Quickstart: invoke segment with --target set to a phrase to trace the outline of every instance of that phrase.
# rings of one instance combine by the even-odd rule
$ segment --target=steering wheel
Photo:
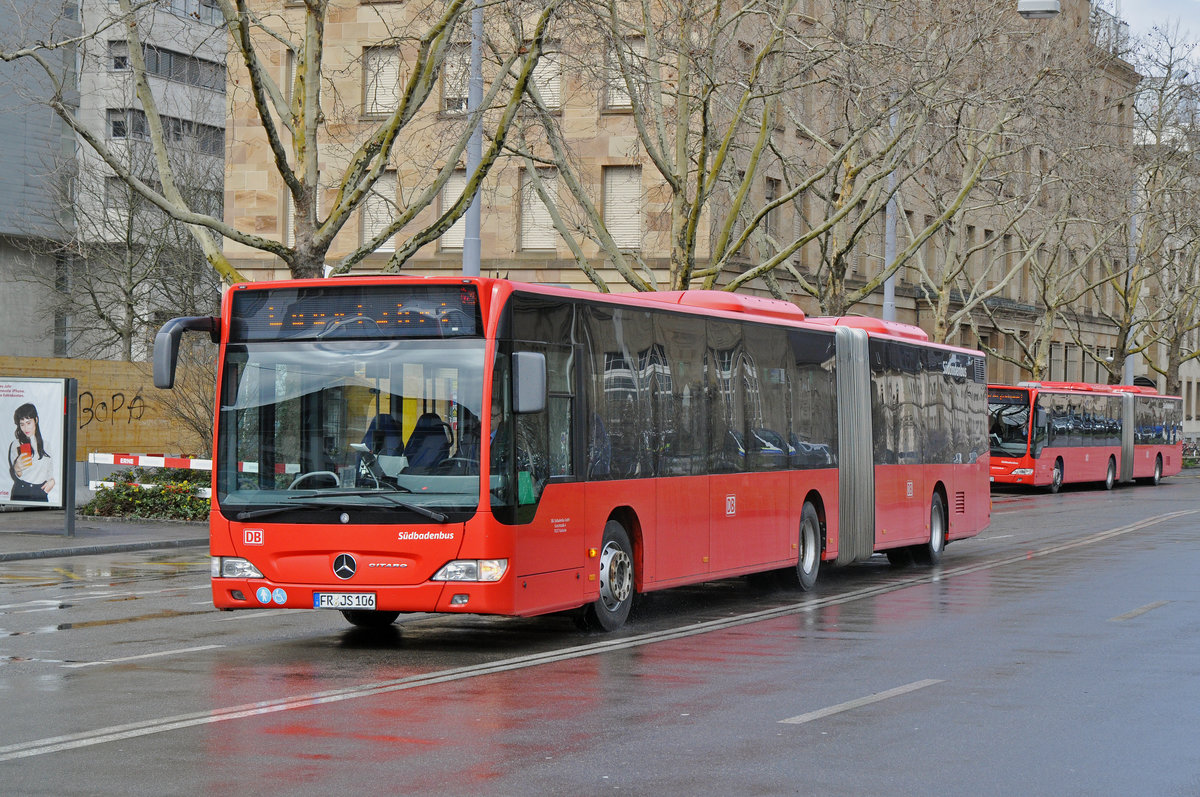
[[[339,478],[337,474],[326,470],[306,472],[299,475],[287,486],[288,490],[296,489],[299,484],[311,478],[328,478],[332,480],[332,486],[337,487],[339,483]]]

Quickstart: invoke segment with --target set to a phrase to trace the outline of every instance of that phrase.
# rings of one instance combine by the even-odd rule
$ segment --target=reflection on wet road
[[[978,539],[953,544],[938,569],[892,569],[881,556],[863,565],[823,572],[819,592],[806,594],[738,579],[648,595],[629,628],[608,637],[580,634],[568,618],[410,617],[400,626],[373,633],[347,627],[336,612],[214,612],[207,601],[207,562],[174,560],[58,562],[7,568],[8,580],[0,613],[6,663],[0,664],[0,690],[16,708],[2,724],[0,763],[20,783],[50,790],[84,776],[97,793],[138,793],[106,760],[116,745],[138,754],[137,784],[187,784],[187,791],[261,790],[271,783],[292,783],[292,793],[323,793],[347,782],[389,784],[378,793],[526,793],[543,791],[792,792],[802,772],[806,787],[833,793],[951,793],[985,775],[1000,793],[1090,792],[1113,793],[1137,775],[1148,793],[1179,785],[1197,756],[1158,725],[1179,720],[1200,695],[1182,652],[1196,626],[1199,489],[1169,483],[1163,490],[1007,496],[995,502],[993,527]],[[1071,776],[1082,771],[1106,772],[1137,753],[1125,776]],[[1106,714],[1119,710],[1126,731],[1109,738]],[[929,748],[940,751],[933,772],[918,763]],[[38,760],[56,762],[50,776]]]

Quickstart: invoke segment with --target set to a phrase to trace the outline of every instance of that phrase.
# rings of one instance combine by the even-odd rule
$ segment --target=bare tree
[[[739,288],[757,279],[779,297],[811,296],[826,313],[841,314],[877,289],[943,220],[918,236],[913,248],[886,264],[880,255],[884,205],[920,178],[931,160],[954,141],[954,134],[932,126],[966,104],[973,85],[955,85],[970,65],[988,63],[984,43],[1008,33],[1016,40],[1029,33],[1003,27],[1017,18],[1008,5],[991,0],[950,4],[835,1],[818,16],[792,2],[614,4],[595,2],[588,17],[573,16],[569,50],[581,54],[573,67],[608,95],[617,95],[625,115],[604,121],[628,143],[627,158],[649,163],[654,175],[644,180],[653,241],[668,253],[669,288]],[[513,141],[558,231],[592,281],[605,291],[604,280],[587,260],[585,244],[592,244],[628,284],[642,291],[657,287],[638,247],[623,247],[614,239],[603,209],[595,200],[597,179],[573,153],[570,128],[544,102],[537,102],[538,114]],[[956,142],[984,165],[997,156],[1003,111],[978,118],[978,142]],[[568,190],[553,197],[542,190],[539,167],[548,167]],[[960,193],[967,195],[983,168],[970,170]],[[975,107],[1001,102],[993,93]],[[804,252],[812,268],[798,264]],[[597,51],[608,52],[601,67]]]
[[[1144,76],[1135,107],[1138,128],[1134,157],[1140,180],[1136,252],[1138,259],[1153,262],[1157,267],[1150,270],[1150,283],[1140,306],[1146,320],[1143,356],[1150,368],[1165,378],[1167,392],[1181,393],[1180,366],[1200,358],[1195,332],[1200,325],[1200,170],[1196,158],[1200,145],[1200,96],[1194,76],[1200,71],[1200,50],[1176,28],[1155,28],[1139,46],[1139,66]]]
[[[37,295],[48,297],[46,310],[68,320],[66,330],[68,350],[85,350],[90,356],[128,360],[143,359],[149,347],[146,331],[158,328],[165,316],[210,314],[216,311],[220,293],[219,281],[196,241],[181,224],[143,198],[107,169],[95,169],[96,162],[84,160],[59,171],[65,177],[54,186],[57,211],[47,222],[61,224],[59,235],[31,242],[41,250],[48,247],[61,265],[55,274],[32,272],[20,278],[38,285]],[[176,173],[184,175],[185,195],[192,206],[209,208],[219,216],[222,177],[220,162],[176,152]],[[130,173],[146,174],[153,166],[129,164]],[[135,147],[127,152],[135,159],[145,151]]]
[[[65,100],[74,87],[62,56],[98,36],[95,30],[57,39],[53,29],[22,32],[18,41],[0,48],[0,60],[32,60],[46,76],[44,100],[113,171],[143,199],[187,226],[209,263],[226,282],[242,279],[222,250],[221,239],[276,255],[296,278],[321,275],[332,241],[388,170],[396,143],[406,129],[438,114],[431,99],[448,50],[462,39],[465,15],[473,5],[466,0],[427,0],[374,11],[389,25],[388,43],[404,54],[407,71],[398,79],[383,114],[360,124],[344,126],[337,108],[361,108],[362,97],[338,95],[339,76],[326,69],[324,31],[332,16],[346,11],[328,0],[308,0],[296,5],[240,0],[216,0],[231,38],[236,68],[230,77],[235,91],[247,92],[255,108],[257,125],[238,145],[264,146],[290,199],[294,220],[288,241],[247,230],[188,202],[171,161],[161,99],[150,87],[139,25],[155,11],[155,4],[118,0],[119,11],[104,27],[122,27],[155,169],[153,182],[130,170],[102,132],[81,124]],[[403,230],[408,235],[391,260],[393,269],[461,217],[500,150],[530,74],[541,53],[545,32],[561,0],[549,0],[528,16],[519,2],[501,3],[517,18],[533,20],[521,38],[491,45],[503,55],[494,81],[481,111],[497,106],[500,110],[480,167],[468,177],[461,199],[428,225],[413,223],[420,210],[428,207],[453,172],[453,160],[397,214],[384,235],[347,256],[343,268],[349,268],[374,244]],[[464,149],[471,124],[462,124],[450,156]],[[287,80],[277,77],[280,53],[290,68]],[[346,152],[338,161],[322,153]]]

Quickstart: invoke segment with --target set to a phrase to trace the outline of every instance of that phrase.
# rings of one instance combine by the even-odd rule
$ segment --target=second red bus
[[[992,483],[1044,487],[1055,493],[1066,483],[1097,482],[1110,489],[1117,483],[1142,479],[1157,485],[1163,476],[1178,474],[1182,465],[1182,398],[1162,395],[1150,387],[1060,382],[1028,382],[1014,386],[988,385],[988,409]]]

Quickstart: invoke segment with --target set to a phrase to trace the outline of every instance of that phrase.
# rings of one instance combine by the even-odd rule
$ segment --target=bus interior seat
[[[428,412],[420,416],[404,449],[404,455],[407,460],[409,470],[426,470],[434,468],[449,457],[450,441],[447,424],[436,413]]]
[[[402,432],[399,424],[392,415],[385,413],[379,413],[371,422],[361,442],[378,456],[402,456],[404,448]]]

